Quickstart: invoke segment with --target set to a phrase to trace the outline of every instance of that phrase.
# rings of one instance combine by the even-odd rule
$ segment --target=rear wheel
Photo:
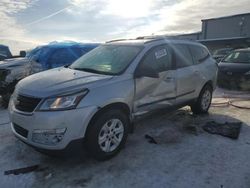
[[[128,134],[128,128],[129,122],[128,118],[126,114],[119,110],[110,110],[98,115],[98,116],[94,122],[89,125],[90,126],[86,134],[86,147],[87,149],[94,158],[98,160],[105,160],[110,158],[116,155],[121,149],[124,145],[126,141]]]
[[[197,100],[194,104],[191,105],[191,109],[194,114],[200,114],[207,113],[211,104],[212,98],[212,91],[213,91],[211,86],[209,85],[205,85],[200,93],[200,94]]]

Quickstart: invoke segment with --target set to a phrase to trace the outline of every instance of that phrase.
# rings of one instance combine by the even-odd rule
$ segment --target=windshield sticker
[[[167,55],[167,53],[166,49],[162,49],[157,51],[156,50],[155,55],[156,59],[158,59],[162,57]]]

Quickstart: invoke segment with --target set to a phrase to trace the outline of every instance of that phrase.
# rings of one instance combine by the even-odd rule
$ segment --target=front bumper
[[[83,139],[85,135],[85,132],[91,118],[97,110],[97,107],[93,106],[82,108],[64,111],[56,111],[40,112],[36,111],[31,114],[25,114],[15,109],[14,104],[13,106],[12,101],[9,106],[9,114],[11,122],[11,127],[14,134],[20,139],[27,144],[39,149],[52,150],[61,150],[65,149],[70,142],[76,140]],[[55,144],[39,143],[34,138],[34,131],[41,130],[41,131],[46,130],[61,130],[66,129],[61,140]]]
[[[229,75],[228,73],[224,72],[219,72],[218,77],[218,78],[217,82],[220,87],[223,87],[229,89],[237,89],[246,90],[250,90],[250,75],[238,74],[237,75],[233,74]]]

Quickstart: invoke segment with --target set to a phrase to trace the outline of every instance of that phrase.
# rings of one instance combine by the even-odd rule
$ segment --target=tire
[[[212,94],[213,90],[211,86],[207,84],[207,85],[204,86],[200,93],[198,98],[195,103],[191,105],[191,109],[194,114],[202,114],[207,113],[210,107],[212,99]]]
[[[125,144],[128,134],[129,120],[126,114],[121,111],[117,109],[113,109],[115,110],[111,110],[105,111],[99,115],[97,117],[94,121],[94,122],[90,124],[86,134],[86,148],[92,157],[100,161],[109,159],[118,154],[121,149]]]

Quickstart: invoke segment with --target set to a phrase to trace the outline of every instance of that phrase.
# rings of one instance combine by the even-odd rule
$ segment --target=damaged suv
[[[150,38],[145,37],[132,40],[111,41],[98,47],[74,62],[71,66],[54,69],[30,76],[20,81],[17,86],[9,104],[9,112],[12,129],[15,135],[24,142],[36,148],[48,150],[62,150],[75,141],[81,141],[93,157],[100,160],[108,159],[118,153],[125,143],[126,139],[136,117],[145,113],[164,108],[179,107],[190,105],[193,112],[198,114],[207,112],[210,106],[213,92],[216,86],[217,68],[216,62],[211,56],[206,47],[198,43],[190,41],[161,38]]]
[[[26,57],[22,57],[3,60],[5,61],[0,62],[0,94],[2,97],[3,102],[3,106],[7,106],[9,101],[10,96],[13,92],[16,84],[22,79],[32,74],[53,68],[71,64],[74,61],[80,57],[94,48],[98,46],[98,44],[84,44],[72,42],[68,43],[60,43],[56,42],[51,44],[40,46],[27,53]]]

